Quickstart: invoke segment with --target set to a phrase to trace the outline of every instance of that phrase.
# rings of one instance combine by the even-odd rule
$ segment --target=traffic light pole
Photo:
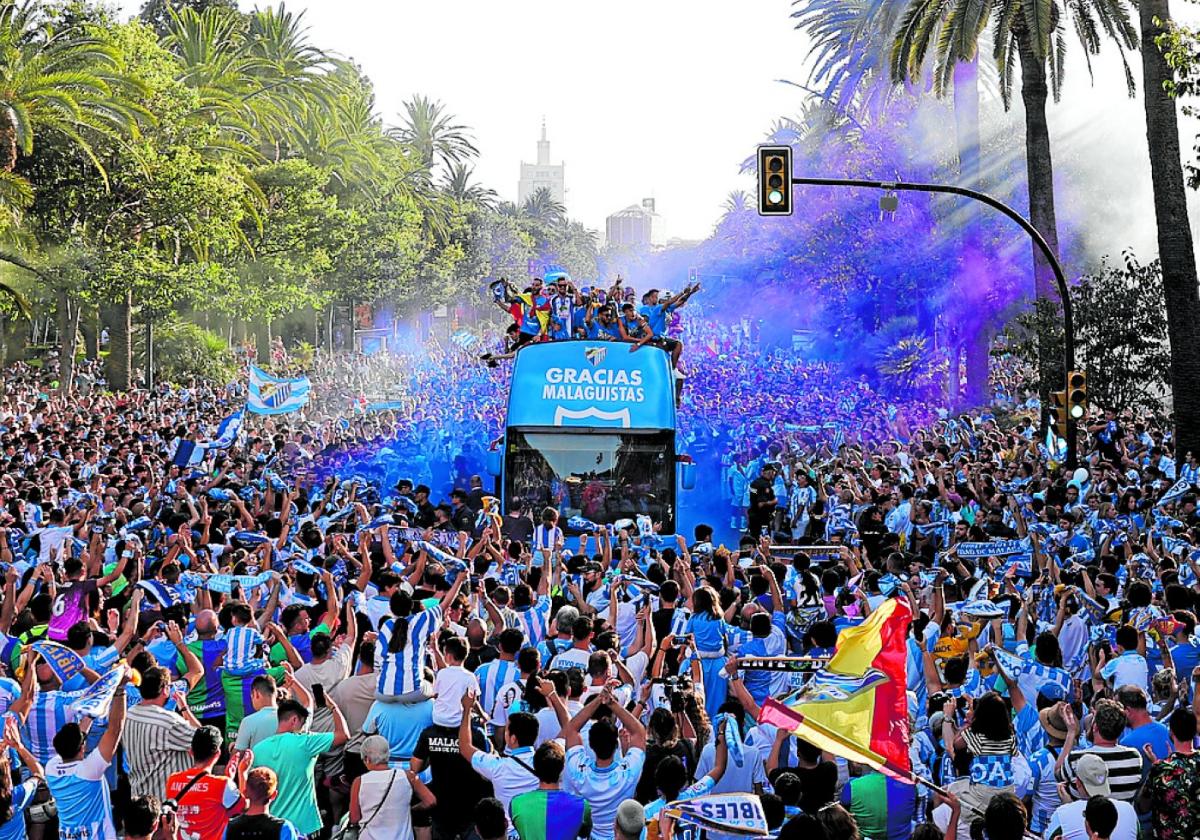
[[[1065,274],[1055,254],[1038,230],[1018,212],[1001,201],[987,194],[955,185],[891,182],[855,179],[800,177],[793,176],[792,185],[837,186],[958,195],[980,202],[999,211],[1016,223],[1027,233],[1052,269],[1062,302],[1064,337],[1064,374],[1075,369],[1075,347],[1074,340],[1073,307]],[[1077,464],[1077,424],[1073,418],[1068,417],[1067,432],[1067,469],[1073,470]]]

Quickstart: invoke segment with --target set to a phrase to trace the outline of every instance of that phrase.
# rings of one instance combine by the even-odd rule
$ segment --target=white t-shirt
[[[1052,816],[1048,827],[1045,833],[1045,837],[1055,837],[1057,831],[1063,840],[1087,840],[1088,834],[1085,825],[1084,811],[1087,804],[1087,800],[1079,800],[1058,807]],[[1118,816],[1117,824],[1110,836],[1110,840],[1137,840],[1139,828],[1138,818],[1135,809],[1129,802],[1121,800],[1111,800],[1116,807]]]
[[[438,670],[433,684],[434,694],[433,721],[435,725],[446,726],[459,726],[462,718],[462,698],[468,691],[478,694],[480,690],[478,682],[474,674],[459,665],[451,665]]]
[[[550,667],[551,670],[565,670],[573,668],[586,670],[591,655],[590,651],[574,647],[557,655],[551,660]]]

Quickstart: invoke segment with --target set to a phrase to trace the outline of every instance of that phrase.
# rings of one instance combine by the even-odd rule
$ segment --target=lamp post
[[[1062,302],[1064,337],[1064,374],[1075,369],[1075,347],[1074,340],[1073,307],[1064,271],[1055,254],[1038,230],[1018,212],[994,197],[981,192],[953,185],[878,181],[861,179],[802,177],[793,176],[792,185],[833,186],[879,189],[896,192],[904,191],[958,195],[980,202],[999,211],[1016,223],[1027,233],[1052,269]],[[1077,464],[1077,424],[1075,418],[1069,417],[1067,428],[1067,469],[1074,469]]]

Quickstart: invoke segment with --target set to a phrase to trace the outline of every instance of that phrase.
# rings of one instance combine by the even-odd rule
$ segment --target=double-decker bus
[[[506,512],[516,500],[523,500],[535,513],[548,506],[558,509],[563,526],[574,516],[602,526],[646,514],[666,534],[675,533],[677,508],[676,383],[668,354],[660,348],[608,341],[571,340],[527,345],[514,358],[503,441],[491,460],[491,470],[499,480],[499,493]],[[691,483],[690,463],[682,471],[685,490]]]

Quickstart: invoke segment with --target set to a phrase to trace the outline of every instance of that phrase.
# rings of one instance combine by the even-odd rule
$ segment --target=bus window
[[[572,516],[581,516],[598,524],[609,524],[617,520],[647,513],[655,522],[661,522],[665,533],[673,533],[675,480],[674,459],[674,434],[669,431],[642,433],[608,429],[588,433],[538,432],[509,429],[507,441],[504,494],[509,508],[516,499],[523,499],[536,511],[548,506],[556,508],[564,520]]]

